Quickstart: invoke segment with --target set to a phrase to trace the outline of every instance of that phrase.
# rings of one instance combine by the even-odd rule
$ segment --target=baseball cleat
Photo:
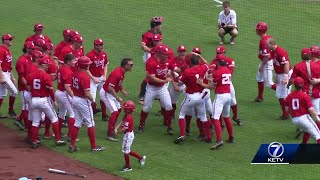
[[[62,146],[66,145],[66,142],[62,140],[59,140],[55,142],[56,146]]]
[[[140,103],[138,104],[144,105],[144,98],[142,97],[140,98],[139,98],[138,102]]]
[[[240,119],[238,118],[232,118],[234,122],[237,122],[235,123],[239,126],[242,126],[243,125]]]
[[[108,115],[105,117],[102,116],[102,121],[109,121],[109,116]]]
[[[96,148],[94,148],[90,149],[94,152],[98,152],[103,151],[107,148],[100,146],[96,146]]]
[[[25,130],[25,128],[22,123],[23,122],[21,122],[17,120],[16,120],[14,124],[15,125],[21,130],[23,130],[21,131]]]
[[[254,100],[254,102],[263,102],[263,98],[256,97]]]
[[[223,141],[218,141],[220,142],[216,142],[211,148],[211,150],[218,150],[222,145],[223,147]]]
[[[226,142],[230,143],[234,143],[234,137],[229,137],[226,141]]]
[[[118,142],[119,140],[111,136],[112,137],[107,137],[106,139],[111,141],[114,142]]]
[[[62,125],[63,128],[69,127],[68,126],[67,122],[63,122]]]
[[[120,171],[123,172],[128,172],[132,171],[132,168],[130,167],[125,167]]]
[[[179,144],[183,142],[185,140],[184,136],[179,136],[174,142],[175,144]]]
[[[167,128],[167,132],[169,135],[173,135],[173,131],[172,128]]]
[[[9,116],[9,117],[13,118],[17,118],[17,115],[14,110],[9,110],[8,114]]]
[[[139,125],[138,132],[139,133],[143,133],[144,132],[144,128],[140,126]]]
[[[39,144],[35,142],[33,142],[32,145],[32,149],[37,149],[39,146]]]
[[[68,151],[69,153],[73,153],[74,152],[79,151],[79,148],[75,147],[77,146],[71,147],[73,146],[69,146]]]
[[[147,156],[142,156],[142,157],[139,161],[140,165],[143,166],[145,165],[146,157]]]

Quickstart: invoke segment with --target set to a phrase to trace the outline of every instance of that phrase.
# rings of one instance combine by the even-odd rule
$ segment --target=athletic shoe
[[[243,125],[240,119],[238,118],[232,118],[234,122],[237,122],[235,123],[239,126],[242,126]]]
[[[186,134],[187,136],[191,136],[191,133],[189,129],[186,129]]]
[[[138,133],[143,133],[144,132],[144,128],[139,126],[138,131]]]
[[[23,130],[21,131],[25,130],[25,128],[22,123],[23,122],[21,122],[17,120],[16,120],[14,124],[15,125],[21,130]]]
[[[174,142],[175,144],[179,144],[183,142],[185,140],[184,136],[179,136]]]
[[[36,142],[32,142],[32,149],[37,149],[39,146],[40,145]]]
[[[263,102],[263,98],[256,97],[254,101],[257,102]]]
[[[144,97],[140,97],[138,101],[140,103],[138,104],[144,105]]]
[[[56,146],[62,146],[66,145],[66,142],[62,140],[59,140],[55,142]]]
[[[173,135],[173,131],[172,128],[167,128],[167,132],[169,135]]]
[[[132,171],[132,168],[130,167],[128,168],[126,167],[122,169],[121,172],[128,172]]]
[[[94,152],[98,152],[103,151],[107,148],[100,146],[96,146],[96,148],[94,148],[90,149]]]
[[[70,146],[69,145],[68,152],[71,153],[81,150],[75,146],[74,147]]]
[[[229,42],[231,43],[229,44],[234,45],[235,43],[235,41],[233,40]]]
[[[119,140],[111,136],[110,138],[109,135],[106,139],[111,141],[114,142],[118,142]]]
[[[108,115],[105,117],[102,116],[102,121],[109,121],[109,116]]]
[[[223,147],[223,141],[218,141],[220,142],[216,142],[211,148],[211,150],[216,150],[220,148],[222,145]]]
[[[295,138],[298,139],[299,139],[299,138],[304,132],[304,131],[299,129],[298,127],[296,130],[296,134]]]
[[[10,112],[10,109],[8,113],[9,117],[13,118],[17,118],[17,115],[14,110],[11,110]]]
[[[147,156],[142,156],[142,157],[139,161],[140,165],[143,166],[145,165],[146,157]]]
[[[234,143],[234,137],[229,137],[226,141],[226,142],[230,143]]]
[[[68,127],[68,125],[65,121],[64,123],[63,121],[62,126],[64,128]]]
[[[219,44],[219,45],[223,45],[224,43],[224,41],[220,41]]]

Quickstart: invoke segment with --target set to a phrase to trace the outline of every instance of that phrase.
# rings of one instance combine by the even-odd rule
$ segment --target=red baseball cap
[[[314,57],[316,57],[320,55],[320,47],[318,46],[314,46],[316,45],[312,46],[311,45],[310,52],[311,50],[311,55]]]
[[[222,54],[226,52],[226,50],[225,46],[218,46],[216,49],[216,53],[218,54]]]
[[[51,43],[46,43],[42,45],[43,50],[53,50],[54,49],[54,45]]]
[[[153,38],[152,36],[152,41],[161,41],[162,39],[162,35],[160,34],[154,34]]]
[[[304,87],[304,81],[301,77],[297,77],[293,79],[293,81],[294,85],[302,87],[303,85]]]
[[[183,45],[179,45],[177,49],[178,52],[186,52],[187,50],[187,48]]]
[[[34,26],[34,30],[36,31],[41,30],[45,29],[44,28],[43,24],[39,23],[36,23]]]
[[[311,55],[311,51],[310,48],[303,48],[301,51],[301,55]]]
[[[83,41],[82,35],[81,37],[79,34],[77,34],[72,37],[72,41],[75,42],[82,43]]]
[[[194,48],[193,48],[192,52],[194,52],[200,54],[201,54],[202,51],[201,48],[196,47]]]
[[[43,56],[42,52],[38,50],[34,50],[31,56],[32,56],[33,59],[37,58],[41,58]]]
[[[39,59],[37,60],[39,61],[37,61],[39,65],[45,64],[49,64],[49,61],[48,56],[44,56]]]
[[[103,40],[99,38],[100,39],[95,39],[94,41],[94,45],[99,45],[100,46],[104,45],[104,44]]]
[[[44,39],[40,38],[37,38],[34,42],[33,40],[34,45],[40,47],[41,47],[46,43]]]
[[[167,55],[169,54],[169,48],[163,45],[163,44],[159,44],[155,47],[155,51],[162,54]]]
[[[72,32],[72,30],[70,29],[64,29],[63,32],[63,36],[66,37],[70,37]]]
[[[218,54],[216,57],[216,61],[220,63],[220,62],[224,62],[225,60],[225,56],[222,54]]]
[[[36,48],[33,42],[32,41],[28,41],[24,43],[24,48],[31,49],[35,49]]]
[[[12,41],[11,40],[15,37],[9,34],[3,34],[2,37],[2,41],[8,40]]]
[[[76,35],[80,35],[80,33],[79,32],[75,30],[71,30],[70,35],[72,37]]]

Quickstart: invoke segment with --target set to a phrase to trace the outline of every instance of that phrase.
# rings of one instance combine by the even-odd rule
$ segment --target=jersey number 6
[[[33,82],[33,89],[40,89],[41,87],[41,83],[40,79],[34,79]]]

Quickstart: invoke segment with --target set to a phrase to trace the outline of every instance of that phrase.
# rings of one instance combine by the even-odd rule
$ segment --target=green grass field
[[[231,5],[238,15],[239,36],[236,40],[236,46],[226,45],[228,55],[234,58],[236,62],[236,69],[233,81],[236,90],[240,117],[246,125],[242,127],[234,126],[236,144],[225,144],[220,151],[209,151],[210,145],[193,141],[197,134],[196,124],[192,121],[192,129],[193,135],[182,145],[174,145],[173,141],[178,135],[178,122],[174,121],[175,136],[165,135],[165,128],[161,126],[163,119],[152,114],[160,109],[156,102],[147,120],[144,135],[136,134],[132,149],[148,157],[146,165],[142,170],[135,159],[131,158],[133,171],[128,173],[121,173],[124,162],[121,150],[121,143],[114,143],[105,140],[107,123],[101,121],[101,114],[95,115],[96,121],[96,135],[98,144],[108,148],[103,153],[93,153],[89,151],[89,143],[85,126],[81,129],[79,146],[81,151],[70,155],[65,147],[54,148],[52,140],[44,143],[52,149],[108,172],[130,179],[273,179],[277,178],[286,179],[317,179],[320,166],[314,165],[254,165],[250,164],[261,143],[270,143],[274,141],[285,143],[300,143],[294,139],[294,127],[290,121],[281,121],[277,118],[280,114],[280,107],[273,91],[265,89],[265,101],[259,104],[252,102],[257,93],[255,77],[258,64],[257,54],[259,38],[255,33],[255,26],[258,21],[266,21],[269,25],[269,34],[275,37],[279,45],[287,49],[292,65],[299,61],[301,48],[310,46],[319,43],[318,33],[319,29],[317,12],[320,6],[320,2],[315,2],[299,0],[232,0]],[[2,3],[0,7],[1,25],[0,34],[8,32],[15,36],[14,44],[11,49],[15,60],[21,55],[21,48],[26,37],[32,33],[34,23],[40,22],[45,25],[44,33],[50,37],[56,45],[62,38],[61,34],[64,28],[70,28],[78,30],[85,38],[84,47],[86,52],[92,49],[92,43],[95,38],[100,37],[105,41],[105,48],[109,56],[110,62],[109,71],[120,64],[121,57],[133,57],[135,64],[134,70],[127,74],[124,84],[129,93],[128,99],[132,99],[137,102],[137,97],[141,81],[144,77],[144,67],[140,45],[141,35],[149,29],[149,21],[152,16],[159,15],[164,16],[163,35],[163,42],[174,49],[180,44],[184,44],[190,49],[195,46],[202,47],[204,58],[211,60],[215,53],[215,48],[219,40],[216,27],[217,17],[222,7],[216,7],[217,2],[204,0],[166,1],[131,0],[121,1],[110,0],[106,1],[90,0],[69,1],[61,0],[24,1],[10,0]],[[135,116],[135,124],[138,124],[141,107],[139,104]],[[0,120],[14,129],[13,120]],[[20,113],[20,101],[18,97],[15,110]],[[7,112],[7,99],[2,108],[2,114]],[[228,135],[224,130],[224,140]]]

